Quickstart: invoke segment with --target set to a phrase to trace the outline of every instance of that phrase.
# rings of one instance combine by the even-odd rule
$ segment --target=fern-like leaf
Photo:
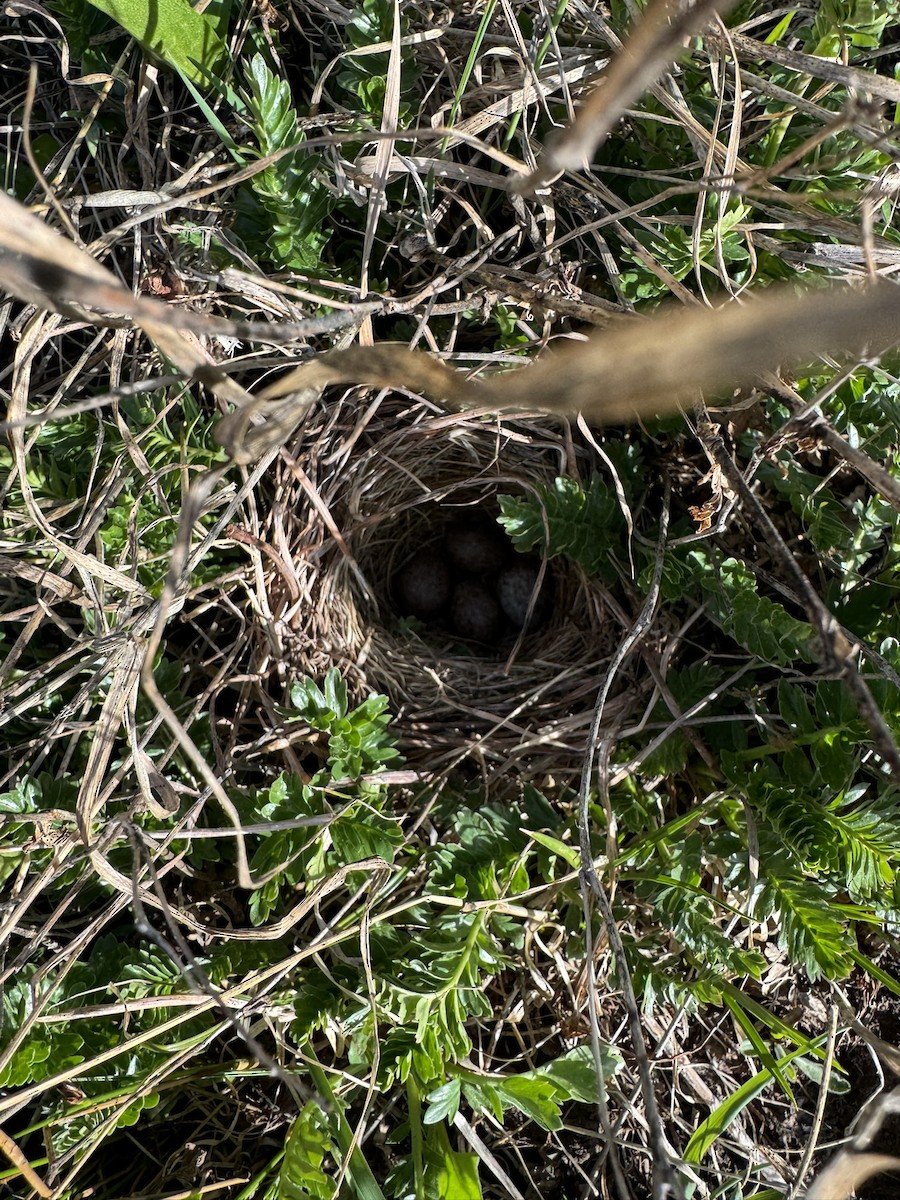
[[[774,911],[778,913],[779,940],[792,962],[802,965],[813,982],[821,977],[836,979],[846,977],[852,966],[852,941],[847,923],[836,907],[826,887],[819,883],[806,880],[794,872],[794,864],[785,852],[774,849],[761,857],[765,867],[766,884],[758,900],[758,915]]]
[[[798,659],[812,663],[817,660],[815,632],[809,624],[790,615],[783,606],[759,594],[757,579],[739,559],[729,558],[719,562],[708,546],[695,546],[688,551],[678,550],[667,557],[664,573],[664,592],[670,596],[682,595],[698,584],[706,594],[708,611],[719,627],[755,657],[780,666],[793,665]]]
[[[525,552],[537,547],[546,548],[549,557],[565,555],[579,564],[587,574],[612,583],[617,574],[611,550],[622,543],[625,527],[617,498],[596,475],[585,490],[570,477],[557,477],[551,485],[539,485],[535,494],[524,498],[505,495],[499,497],[501,512],[500,522],[518,550]]]

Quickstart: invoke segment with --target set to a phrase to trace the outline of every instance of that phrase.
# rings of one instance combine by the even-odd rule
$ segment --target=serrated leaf
[[[503,1118],[503,1103],[496,1086],[489,1080],[475,1080],[465,1079],[462,1084],[462,1094],[476,1112],[489,1112],[500,1123]]]
[[[813,713],[803,688],[781,679],[778,684],[778,705],[781,716],[795,734],[808,735],[815,733],[818,727],[818,723]]]
[[[846,921],[842,919],[821,888],[805,881],[780,878],[768,870],[768,880],[776,895],[781,917],[779,941],[787,950],[792,960],[803,965],[812,981],[822,976],[829,979],[843,978],[849,973],[851,941]]]
[[[755,576],[736,558],[728,558],[721,563],[717,579],[709,576],[702,581],[704,587],[710,594],[715,616],[724,629],[751,653],[764,660],[783,666],[792,665],[799,658],[808,662],[816,662],[815,633],[810,625],[793,617],[779,604],[759,594]]]
[[[586,490],[570,477],[556,477],[552,485],[539,485],[536,494],[523,498],[503,494],[498,498],[502,514],[499,521],[518,550],[525,552],[536,548],[545,549],[549,557],[565,555],[580,565],[586,573],[611,582],[617,574],[611,551],[622,542],[625,534],[624,520],[615,495],[599,477],[592,478]]]
[[[330,830],[334,848],[343,863],[357,862],[375,856],[392,863],[395,851],[404,841],[403,831],[397,822],[378,813],[361,807],[354,807],[331,825]]]

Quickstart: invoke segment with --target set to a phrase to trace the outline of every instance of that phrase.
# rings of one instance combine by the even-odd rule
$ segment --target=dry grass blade
[[[51,17],[24,3],[21,34],[6,25],[9,187],[27,206],[0,194],[0,290],[0,328],[10,349],[0,444],[0,885],[0,984],[6,1018],[0,1032],[0,1176],[47,1197],[260,1194],[586,1196],[665,1200],[765,1191],[798,1200],[837,1147],[864,1157],[876,1145],[872,1112],[896,1112],[900,1096],[865,1103],[849,1143],[841,1141],[859,1097],[830,1086],[855,1025],[832,1022],[821,1081],[792,1076],[792,1107],[770,1092],[742,1101],[761,1046],[718,1005],[721,979],[773,1054],[783,1038],[815,1050],[823,982],[791,1013],[807,973],[850,973],[857,929],[884,921],[900,829],[887,771],[896,721],[896,374],[877,354],[900,338],[894,132],[876,100],[893,94],[887,55],[838,36],[847,64],[818,56],[828,4],[783,12],[724,0],[527,1],[445,6],[298,0],[289,31],[226,20],[233,67],[216,128],[163,66],[71,25],[80,0]],[[848,813],[863,823],[872,796],[888,829],[875,861],[888,890],[859,897],[783,831],[775,784],[806,755],[810,811],[826,810],[816,770],[865,789]],[[489,641],[464,636],[454,613],[455,579],[434,621],[407,611],[401,585],[419,556],[452,558],[453,537],[467,526],[492,533],[497,567],[471,577],[495,600],[510,577],[529,581],[524,622],[505,613]],[[845,986],[877,1071],[894,1062],[882,1018],[872,975],[858,966]],[[314,1182],[291,1178],[295,1128],[321,1160]],[[515,184],[589,159],[592,165],[526,199]],[[795,895],[827,922],[789,924]],[[692,419],[704,390],[717,409],[709,427]],[[624,423],[671,411],[664,428]],[[716,1133],[699,1163],[686,1151]],[[344,753],[356,733],[368,756]],[[751,591],[762,603],[735,619]]]
[[[382,133],[387,135],[377,146],[362,252],[360,296],[365,297],[368,292],[369,267],[378,221],[385,202],[385,192],[393,149],[390,137],[397,130],[400,99],[400,12],[398,2],[394,0],[392,17],[393,29],[382,117]],[[367,338],[371,340],[371,329],[367,320],[366,327]]]
[[[33,1191],[45,1200],[51,1200],[54,1194],[52,1190],[47,1187],[31,1166],[25,1156],[13,1140],[0,1129],[0,1149],[27,1182]]]
[[[250,461],[262,446],[283,441],[286,419],[284,397],[300,392],[296,420],[308,406],[310,391],[341,383],[406,388],[461,407],[580,412],[595,424],[611,424],[671,411],[700,391],[724,391],[754,382],[762,373],[824,354],[882,352],[900,339],[900,289],[884,282],[864,291],[836,288],[800,298],[783,289],[746,304],[734,302],[716,310],[667,311],[646,321],[633,321],[546,355],[534,366],[501,375],[485,383],[473,382],[429,355],[390,345],[335,351],[295,369],[254,399],[251,411],[233,413],[218,425],[219,441],[239,463]],[[259,429],[251,446],[244,446],[240,437],[251,419],[267,416],[267,410],[278,413],[270,442]]]
[[[734,32],[730,38],[733,48],[741,58],[768,61],[809,76],[855,89],[894,103],[900,102],[900,82],[878,73],[865,71],[840,62],[762,42]]]
[[[900,1075],[900,1049],[871,1032],[856,1016],[841,989],[835,984],[834,990],[837,1003],[843,1019],[847,1024],[875,1053],[882,1062],[891,1072]]]
[[[183,314],[177,314],[160,303],[133,297],[110,272],[86,252],[56,232],[5,193],[0,193],[0,265],[3,269],[3,286],[6,291],[41,308],[65,312],[87,309],[131,317],[140,324],[166,357],[188,376],[202,375],[214,390],[217,386],[224,396],[238,403],[245,394],[242,389],[218,370],[213,359],[187,331],[177,327],[185,324]]]
[[[900,1161],[897,1157],[874,1153],[858,1154],[841,1152],[818,1176],[805,1194],[805,1200],[848,1200],[864,1182],[880,1172],[897,1169],[900,1165]]]
[[[689,5],[671,0],[656,0],[648,8],[621,51],[612,62],[599,86],[593,91],[573,122],[546,151],[539,169],[521,183],[521,191],[527,194],[562,171],[580,169],[588,164],[596,150],[625,110],[649,88],[676,58],[686,38],[697,32],[715,16],[723,14],[733,7],[735,0],[701,0]]]
[[[355,323],[357,316],[343,312],[326,318],[286,325],[251,325],[208,317],[173,308],[153,299],[135,298],[99,261],[39,219],[6,193],[0,191],[0,262],[3,290],[40,308],[83,316],[85,310],[133,319],[184,374],[203,376],[204,381],[236,402],[241,389],[218,370],[213,359],[191,334],[264,337],[267,333],[278,342]],[[111,324],[111,320],[93,317],[97,324]]]

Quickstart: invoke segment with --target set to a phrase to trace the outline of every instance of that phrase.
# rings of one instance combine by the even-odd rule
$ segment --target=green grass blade
[[[349,1155],[345,1189],[357,1200],[386,1200],[360,1147],[353,1144],[353,1133],[344,1115],[341,1101],[332,1088],[327,1073],[318,1065],[309,1060],[308,1068],[315,1087],[330,1110],[330,1117],[334,1124],[334,1137],[344,1155]]]
[[[871,977],[877,980],[888,990],[895,995],[900,996],[900,983],[883,970],[872,960],[857,950],[851,949],[848,956]]]
[[[469,80],[476,65],[496,6],[496,0],[489,0],[483,13],[470,50],[456,89],[447,122],[448,127],[453,127],[458,115],[462,98],[465,93]],[[447,139],[445,139],[443,148],[446,149]]]
[[[763,1041],[757,1029],[739,1002],[733,995],[723,992],[723,999],[739,1026],[751,1043],[756,1054],[764,1066],[776,1079],[790,1101],[794,1102],[793,1092],[788,1082],[768,1048]]]
[[[766,1026],[777,1036],[789,1039],[805,1054],[824,1058],[824,1052],[817,1048],[814,1039],[809,1038],[800,1031],[786,1023],[752,998],[744,994],[734,984],[724,981],[721,985],[723,997],[729,996],[745,1010]]]
[[[684,1162],[691,1164],[699,1164],[715,1142],[744,1109],[774,1078],[773,1072],[765,1068],[743,1084],[704,1120],[693,1133],[684,1152]],[[798,1049],[782,1057],[776,1064],[779,1071],[804,1052]]]

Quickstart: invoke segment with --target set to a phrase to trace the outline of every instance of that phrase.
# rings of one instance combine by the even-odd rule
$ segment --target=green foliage
[[[337,867],[375,856],[391,862],[404,837],[397,823],[383,813],[387,790],[375,781],[361,781],[363,775],[374,776],[400,759],[390,725],[386,697],[374,694],[351,710],[346,684],[336,669],[327,672],[321,688],[307,676],[291,688],[291,707],[282,715],[327,735],[327,768],[306,781],[282,773],[254,803],[254,819],[263,822],[310,821],[310,826],[277,831],[261,839],[251,861],[252,874],[267,881],[252,893],[250,909],[252,923],[260,925],[275,911],[286,888],[314,882]],[[328,846],[316,829],[328,828]],[[342,805],[338,813],[332,807],[336,800]],[[345,790],[335,790],[337,780]]]
[[[251,870],[254,875],[267,877],[267,881],[253,892],[250,901],[250,916],[254,925],[262,924],[279,907],[285,889],[294,888],[304,881],[312,883],[339,866],[375,856],[391,861],[396,849],[402,842],[402,834],[396,823],[378,810],[385,797],[381,789],[369,786],[361,788],[359,798],[347,794],[342,811],[325,822],[315,821],[316,826],[327,825],[333,850],[326,850],[320,836],[304,827],[277,831],[262,838],[251,860]],[[273,784],[256,808],[255,817],[261,821],[289,821],[306,818],[322,818],[326,813],[326,796],[330,781],[327,773],[320,773],[307,783],[294,776],[281,775]]]
[[[174,69],[187,81],[202,86],[208,86],[216,70],[227,56],[227,49],[210,17],[193,8],[187,0],[90,0],[94,6],[107,14],[138,41],[148,52]]]
[[[611,582],[616,576],[616,550],[620,550],[624,535],[624,521],[615,492],[596,475],[584,490],[572,477],[558,477],[551,486],[541,484],[526,497],[498,496],[502,516],[498,519],[517,549],[524,552],[538,548],[547,552],[550,557],[565,555],[577,562],[587,573]]]
[[[821,478],[801,467],[793,458],[783,457],[778,464],[762,464],[759,474],[760,479],[786,498],[804,524],[804,533],[824,558],[834,558],[843,570],[854,539],[854,522],[848,509],[840,503]]]
[[[495,349],[509,352],[517,350],[528,344],[529,338],[519,325],[519,316],[515,311],[502,304],[495,304],[491,310],[491,319],[498,326],[500,334],[495,343]]]
[[[334,1144],[328,1118],[318,1102],[310,1101],[304,1107],[292,1125],[286,1144],[284,1157],[279,1177],[278,1200],[332,1200],[334,1193],[333,1181],[323,1170],[323,1165],[334,1153]]]
[[[480,1157],[455,1140],[454,1118],[487,1118],[536,1141],[584,1123],[576,1105],[596,1106],[603,1085],[585,1040],[566,1052],[555,1029],[524,1064],[507,1038],[489,1068],[476,1069],[526,961],[542,972],[534,911],[546,912],[556,961],[582,962],[586,933],[577,877],[581,864],[576,796],[548,779],[546,796],[492,762],[483,781],[466,767],[400,793],[387,781],[400,760],[384,696],[353,704],[335,671],[296,683],[281,717],[309,779],[250,758],[228,777],[259,887],[247,896],[235,889],[232,838],[199,838],[137,810],[135,779],[121,775],[126,739],[115,745],[108,778],[116,782],[92,833],[115,831],[117,815],[174,838],[158,841],[160,878],[179,920],[212,912],[209,935],[193,930],[207,976],[255,1021],[260,1013],[283,1066],[310,1081],[316,1097],[294,1118],[281,1161],[267,1165],[268,1200],[333,1196],[339,1170],[352,1197],[480,1200]],[[684,1156],[704,1169],[712,1145],[773,1081],[789,1099],[799,1071],[822,1081],[821,1044],[767,1010],[759,981],[770,959],[826,981],[859,969],[887,990],[898,984],[857,946],[858,927],[900,937],[900,806],[844,683],[818,677],[815,635],[740,512],[702,540],[687,518],[698,455],[693,437],[676,423],[603,437],[635,522],[631,531],[609,478],[567,479],[501,500],[501,521],[519,549],[567,557],[606,586],[611,648],[641,607],[655,561],[661,475],[673,483],[671,540],[657,619],[615,682],[628,731],[615,746],[610,797],[588,796],[590,854],[602,872],[610,805],[618,854],[612,900],[642,1008],[725,1006],[747,1064],[742,1083],[693,1133]],[[16,902],[46,872],[41,904],[67,904],[57,932],[11,975],[3,1000],[4,1087],[33,1088],[68,1070],[83,1102],[44,1090],[30,1118],[56,1159],[118,1128],[162,1116],[172,1095],[210,1097],[211,1068],[237,1092],[254,1067],[225,1061],[233,1033],[170,1072],[168,1064],[208,1038],[220,1017],[162,1003],[188,986],[165,956],[121,921],[59,969],[61,951],[108,905],[109,887],[78,848],[52,873],[56,841],[71,837],[76,796],[108,686],[91,658],[5,727],[7,738],[40,750],[42,775],[10,783],[0,799],[0,881]],[[825,139],[814,108],[788,103],[791,92],[842,119],[846,89],[813,85],[795,71],[762,63],[772,93],[748,84],[754,116],[741,139],[741,165],[789,191],[803,220],[792,229],[771,188],[696,198],[706,170],[689,130],[656,95],[639,100],[596,156],[610,199],[556,207],[565,246],[600,219],[616,278],[587,270],[585,285],[653,307],[675,281],[714,300],[721,277],[755,288],[827,272],[804,256],[811,240],[854,244],[849,225],[893,168],[886,146],[836,124]],[[261,34],[175,0],[148,6],[145,0],[54,0],[53,8],[81,73],[111,76],[128,28],[189,84],[226,100],[233,123],[184,121],[158,158],[178,173],[220,137],[235,160],[273,158],[224,202],[238,216],[221,228],[191,199],[187,221],[159,227],[204,270],[233,260],[235,233],[255,258],[285,270],[324,275],[325,247],[356,284],[362,207],[305,139],[273,29]],[[27,480],[56,533],[159,593],[189,481],[222,462],[206,399],[181,392],[120,400],[117,410],[70,414],[28,432]],[[825,449],[771,439],[789,415],[774,399],[733,424],[738,463],[753,462],[759,496],[839,620],[887,662],[860,658],[867,676],[900,668],[900,516]],[[362,144],[383,115],[388,54],[350,53],[389,43],[395,32],[392,0],[365,0],[320,37],[337,65],[320,96]],[[897,1],[830,0],[776,17],[762,0],[745,0],[732,15],[774,42],[870,65],[898,11]],[[890,359],[837,381],[826,366],[792,384],[844,438],[895,472],[900,391]],[[121,71],[97,114],[70,113],[50,129],[39,114],[31,147],[47,169],[81,128],[78,190],[98,191],[126,112]],[[681,94],[692,120],[727,144],[733,101],[698,38],[678,64]],[[452,321],[455,348],[518,350],[521,308],[497,302],[490,322],[437,317],[430,330],[437,343]],[[48,663],[79,620],[88,641],[101,635],[99,609],[78,615],[64,607],[3,678],[11,694]],[[391,180],[378,239],[431,220],[441,180]],[[142,696],[136,733],[151,760],[180,775],[189,808],[201,789]],[[459,60],[440,116],[469,115],[468,73],[481,71],[493,4]],[[192,657],[175,641],[155,676],[179,715],[195,694]],[[422,43],[402,47],[400,125],[431,119],[417,85]],[[42,539],[13,478],[0,528],[29,553]],[[316,902],[278,942],[227,937],[227,923],[264,925],[303,900]],[[315,890],[336,872],[375,856],[391,864],[390,881],[374,896],[361,871],[347,871],[339,891]],[[464,185],[484,230],[500,230],[501,188],[479,193],[475,175]],[[383,291],[417,296],[431,265],[404,261]],[[900,732],[900,701],[891,677],[869,679],[889,726]],[[350,1144],[365,1104],[367,1129],[378,1128],[379,1183],[365,1163],[372,1141]],[[878,245],[898,242],[890,197],[871,214]],[[221,745],[201,719],[190,727],[202,755],[218,769]],[[550,45],[549,30],[526,5],[516,11],[523,37]],[[219,576],[232,561],[217,545],[200,565],[191,585]],[[10,148],[1,161],[22,196],[37,182]],[[111,627],[134,614],[108,586],[98,598]],[[112,867],[128,872],[132,850],[123,837],[102,849]],[[423,32],[415,6],[401,6],[401,35]],[[21,614],[15,599],[5,641],[18,655]],[[166,78],[166,105],[187,109],[179,79]],[[603,1081],[620,1070],[618,1051],[601,1047]],[[569,44],[563,2],[549,16],[562,46]],[[194,627],[212,639],[213,607],[197,608]],[[340,205],[348,220],[331,246],[328,218]],[[635,13],[615,0],[611,19],[624,30]],[[755,1186],[728,1180],[719,1185],[737,1200]],[[673,729],[676,715],[701,702],[702,714]],[[61,737],[60,713],[74,714],[75,738]],[[403,336],[419,335],[418,314],[406,314]],[[597,256],[579,246],[578,270]],[[252,151],[237,147],[234,117]],[[452,253],[469,254],[465,229]],[[14,462],[0,445],[0,475]]]
[[[388,53],[347,54],[343,59],[337,77],[338,86],[353,98],[356,107],[375,124],[380,124],[387,82]],[[363,0],[362,4],[354,9],[345,27],[347,38],[354,50],[363,51],[372,46],[391,42],[394,33],[393,6],[390,0]],[[408,46],[401,49],[401,96],[409,94],[419,74],[413,50]],[[409,103],[401,100],[398,115],[401,126],[410,123],[414,115]],[[409,23],[401,4],[401,37],[407,31]]]
[[[48,7],[64,30],[72,59],[80,64],[84,74],[94,71],[110,70],[115,59],[110,57],[106,43],[114,24],[112,17],[88,0],[52,0]]]
[[[271,70],[261,54],[255,54],[249,63],[246,75],[246,107],[261,158],[295,148],[255,174],[250,181],[251,192],[268,216],[267,246],[271,259],[279,268],[310,272],[319,271],[322,251],[329,237],[321,227],[331,206],[330,194],[316,179],[317,156],[301,148],[302,138],[287,81]]]
[[[401,1085],[409,1093],[409,1127],[421,1156],[399,1163],[388,1180],[388,1194],[402,1197],[418,1186],[421,1194],[438,1196],[448,1181],[465,1178],[469,1189],[479,1189],[477,1163],[451,1150],[445,1131],[460,1108],[493,1114],[499,1121],[510,1109],[547,1131],[561,1128],[563,1107],[569,1103],[596,1104],[600,1085],[590,1048],[581,1045],[530,1071],[515,1073],[476,1073],[464,1064],[472,1049],[471,1030],[493,1013],[491,986],[512,963],[509,951],[522,946],[522,921],[486,907],[470,910],[434,904],[427,898],[404,911],[402,921],[374,925],[370,932],[370,962],[376,987],[377,1021],[363,997],[364,988],[356,969],[349,962],[335,963],[328,974],[308,967],[295,979],[293,1036],[302,1047],[308,1047],[321,1029],[341,1030],[354,1073],[365,1073],[378,1051],[377,1089],[385,1096]],[[530,888],[536,875],[551,879],[559,858],[534,845],[521,828],[555,824],[556,817],[544,798],[530,787],[515,805],[490,804],[455,793],[446,795],[432,812],[444,835],[424,853],[426,895],[457,896],[463,901],[499,899]],[[344,712],[347,703],[335,679],[312,699],[305,711]],[[602,1048],[602,1077],[611,1079],[622,1063],[616,1050]]]
[[[680,548],[668,554],[664,566],[664,592],[671,598],[683,597],[699,586],[709,614],[723,630],[757,660],[782,666],[793,665],[796,661],[815,662],[817,658],[815,633],[809,624],[790,615],[783,605],[760,594],[756,576],[739,560],[733,557],[721,558],[704,542],[688,548]],[[648,565],[639,582],[646,587],[652,570]]]
[[[516,1109],[548,1132],[562,1127],[561,1108],[568,1101],[596,1105],[604,1086],[622,1066],[622,1056],[612,1046],[601,1046],[600,1057],[601,1081],[590,1047],[581,1045],[536,1069],[517,1075],[490,1075],[465,1072],[428,1096],[431,1105],[424,1117],[425,1123],[453,1116],[462,1096],[468,1101],[474,1110],[491,1114],[499,1121],[508,1108]]]
[[[205,1036],[206,1025],[216,1020],[213,1015],[184,1022],[177,1039],[171,1033],[162,1045],[151,1040],[115,1055],[126,1039],[160,1025],[171,1013],[149,1003],[117,1016],[90,1015],[90,1007],[169,996],[185,987],[179,971],[155,948],[127,946],[111,933],[98,939],[87,956],[81,960],[58,982],[29,965],[17,974],[15,980],[4,989],[0,1049],[11,1047],[15,1038],[25,1032],[0,1074],[1,1087],[20,1087],[41,1081],[62,1071],[70,1071],[70,1081],[86,1098],[77,1105],[53,1098],[47,1110],[48,1134],[55,1155],[85,1146],[104,1124],[106,1133],[133,1125],[160,1103],[159,1092],[141,1086],[167,1060],[180,1041],[184,1047]],[[41,1020],[35,1020],[36,1004],[42,1004]],[[104,1054],[102,1064],[93,1060]]]
[[[847,42],[854,48],[878,48],[888,27],[897,24],[900,19],[900,4],[895,0],[821,0],[812,30],[812,43],[815,48],[813,52],[823,56],[837,54]]]
[[[852,945],[848,919],[842,918],[831,899],[824,895],[821,886],[797,876],[790,878],[791,864],[786,856],[778,856],[778,847],[770,842],[766,848],[775,857],[766,863],[765,875],[766,885],[758,900],[757,913],[761,917],[778,912],[779,943],[787,952],[791,961],[803,966],[812,981],[822,977],[833,979],[846,977],[852,965],[851,951]]]
[[[750,263],[750,253],[745,234],[740,227],[746,221],[749,211],[746,205],[738,203],[723,212],[720,219],[710,218],[701,233],[696,254],[691,230],[680,226],[665,226],[658,236],[644,232],[638,233],[638,241],[652,253],[654,260],[679,282],[692,275],[699,263],[705,286],[714,283],[720,257],[730,269],[730,277],[739,282],[745,279]],[[649,270],[636,252],[627,248],[622,252],[628,266],[618,278],[623,294],[633,301],[647,300],[667,294],[669,289],[664,280]]]
[[[297,716],[307,722],[311,728],[327,733],[329,746],[328,767],[333,777],[356,779],[363,774],[376,772],[399,759],[395,739],[388,729],[391,718],[387,711],[387,697],[373,694],[353,710],[349,709],[347,688],[338,671],[333,668],[326,674],[322,690],[309,678],[301,679],[291,690],[291,701]]]
[[[816,659],[815,634],[808,624],[793,617],[778,603],[759,595],[756,577],[738,560],[730,558],[721,562],[717,580],[703,579],[703,588],[709,593],[711,610],[723,629],[756,658],[785,666],[800,660],[813,663]]]
[[[429,860],[429,887],[436,892],[473,899],[496,899],[510,883],[516,890],[527,886],[527,874],[519,865],[519,858],[527,842],[519,827],[517,813],[504,806],[484,804],[475,809],[464,806],[447,815],[447,827],[453,838],[434,848]]]
[[[85,498],[102,478],[105,493],[92,514],[99,551],[108,563],[133,576],[154,594],[159,592],[168,569],[171,552],[177,536],[185,488],[196,473],[222,461],[224,456],[212,439],[212,419],[189,394],[174,405],[169,395],[161,393],[123,401],[120,412],[128,424],[125,433],[120,425],[90,412],[43,425],[35,436],[27,458],[27,482],[45,506],[55,502],[78,515]],[[217,577],[230,556],[217,550],[204,561],[196,576],[197,581]],[[122,464],[130,461],[132,438],[145,458],[151,475],[125,472]],[[0,473],[13,467],[13,457],[9,448],[0,445]],[[20,487],[15,484],[9,497],[12,508],[23,504]],[[215,515],[206,513],[200,521],[209,524]],[[30,533],[38,542],[41,532],[33,527]],[[72,518],[74,529],[78,529],[77,518]]]

